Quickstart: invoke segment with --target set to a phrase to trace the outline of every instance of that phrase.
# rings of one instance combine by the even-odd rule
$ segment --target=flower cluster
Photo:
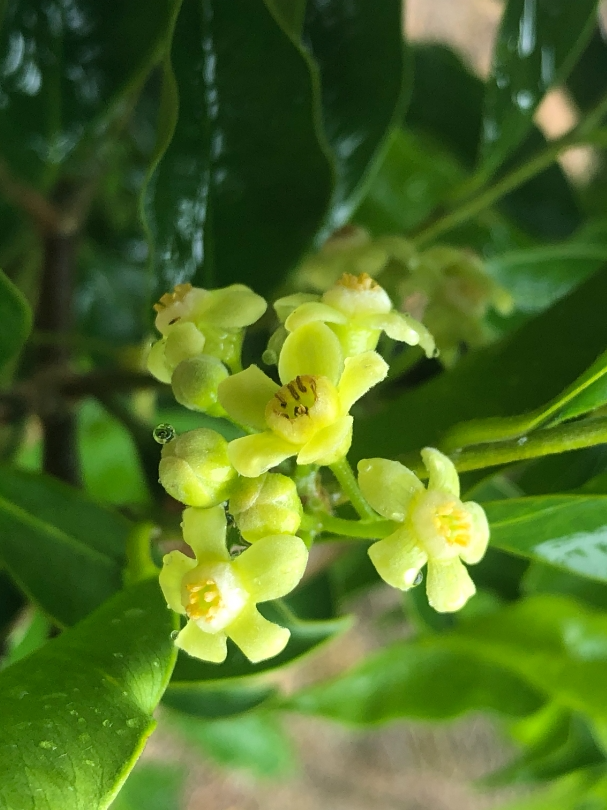
[[[275,380],[254,364],[241,371],[241,350],[245,328],[264,314],[266,302],[242,284],[210,292],[181,284],[157,304],[156,326],[163,336],[151,348],[147,366],[158,379],[171,383],[176,399],[190,409],[231,420],[245,434],[229,441],[216,431],[204,426],[165,441],[159,467],[160,482],[171,496],[185,506],[182,525],[184,548],[166,554],[159,581],[169,608],[188,618],[175,644],[192,656],[215,663],[225,660],[230,638],[253,663],[280,654],[289,640],[289,630],[266,619],[255,605],[287,595],[303,578],[314,532],[299,533],[305,511],[295,481],[326,465],[342,485],[346,475],[352,501],[364,504],[368,514],[377,513],[377,526],[387,526],[380,516],[394,522],[394,531],[373,544],[368,552],[380,576],[390,585],[405,590],[415,585],[421,567],[428,564],[427,588],[429,603],[438,611],[457,611],[475,591],[463,562],[474,564],[485,554],[489,531],[482,507],[459,500],[459,480],[453,464],[437,450],[427,448],[421,452],[430,477],[427,491],[413,472],[394,461],[375,459],[360,461],[358,485],[345,460],[353,436],[352,406],[388,375],[389,366],[376,349],[383,331],[392,339],[421,346],[429,357],[435,353],[435,342],[426,327],[409,316],[395,311],[388,295],[365,271],[356,276],[345,273],[321,296],[290,296],[277,300],[275,309],[281,325],[270,343],[278,376]],[[306,464],[306,472],[298,477],[270,471],[290,458],[287,469]],[[228,517],[238,535],[239,555],[229,550]],[[309,509],[331,510],[331,498],[317,498]]]

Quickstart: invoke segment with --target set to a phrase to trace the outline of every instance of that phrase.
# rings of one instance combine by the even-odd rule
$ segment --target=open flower
[[[172,292],[164,294],[154,308],[157,313],[155,325],[163,337],[152,346],[148,358],[148,368],[151,374],[163,382],[170,382],[174,369],[184,360],[198,356],[203,353],[217,358],[231,367],[238,363],[243,339],[243,328],[258,320],[263,314],[267,306],[265,300],[244,285],[238,284],[211,291],[194,287],[190,284],[178,284]]]
[[[254,365],[220,383],[218,394],[219,401],[233,420],[262,432],[234,440],[227,447],[231,463],[240,474],[249,477],[256,477],[290,456],[296,456],[299,464],[332,464],[347,454],[352,440],[352,417],[349,413],[351,406],[373,386],[385,378],[389,367],[377,353],[370,351],[344,360],[338,339],[324,323],[313,322],[290,334],[282,349],[279,362],[279,375],[283,386],[279,386]]]
[[[217,663],[224,661],[227,654],[227,638],[231,638],[253,663],[275,656],[283,650],[289,639],[290,631],[264,618],[256,608],[256,603],[276,599],[288,593],[298,584],[305,570],[308,554],[305,544],[297,536],[283,535],[264,537],[233,560],[226,548],[226,516],[222,505],[208,509],[189,508],[184,511],[182,524],[184,540],[194,550],[195,560],[176,550],[164,556],[160,584],[169,608],[188,617],[188,622],[175,639],[175,644],[193,657]]]
[[[382,331],[394,340],[420,346],[428,356],[433,356],[435,349],[434,340],[424,325],[408,315],[395,311],[387,292],[365,272],[357,276],[344,273],[338,281],[320,297],[307,294],[293,295],[278,300],[275,304],[276,311],[287,331],[292,332],[312,322],[326,322],[339,339],[345,356],[352,356],[375,349]]]
[[[489,538],[489,528],[484,510],[476,502],[461,502],[458,474],[452,462],[435,448],[424,448],[421,455],[430,476],[427,491],[415,474],[400,463],[380,458],[362,460],[358,466],[360,488],[371,506],[383,516],[401,524],[393,534],[371,545],[369,555],[380,576],[389,584],[406,591],[414,585],[421,568],[428,562],[427,593],[430,605],[440,612],[452,612],[460,609],[475,592],[475,587],[462,561],[471,564],[479,562],[486,550]]]

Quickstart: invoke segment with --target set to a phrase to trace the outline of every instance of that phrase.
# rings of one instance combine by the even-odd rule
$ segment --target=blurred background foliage
[[[297,713],[365,728],[395,720],[440,721],[482,711],[498,719],[515,752],[482,773],[481,795],[460,807],[484,807],[505,796],[508,810],[603,810],[607,805],[607,270],[606,164],[607,50],[597,0],[512,0],[482,3],[410,3],[408,32],[419,33],[431,15],[444,16],[454,44],[467,40],[468,50],[404,36],[402,0],[127,0],[3,0],[0,35],[0,631],[2,637],[0,807],[41,807],[36,790],[67,808],[110,806],[152,729],[155,705],[163,739],[133,772],[112,806],[124,810],[183,808],[197,756],[264,779],[296,775],[297,758],[283,723]],[[180,656],[174,665],[167,614],[156,590],[119,593],[127,550],[134,534],[159,527],[153,538],[158,555],[175,543],[180,507],[158,487],[153,425],[169,421],[178,432],[208,424],[231,438],[227,422],[177,409],[171,396],[142,370],[152,331],[152,302],[177,282],[209,287],[241,282],[269,297],[295,290],[322,291],[344,271],[375,274],[400,306],[425,318],[442,348],[439,360],[384,343],[392,376],[358,411],[352,459],[382,455],[418,464],[418,448],[430,443],[456,452],[467,495],[485,505],[492,524],[492,548],[473,572],[479,594],[457,617],[434,614],[421,588],[383,602],[364,544],[318,545],[311,574],[292,596],[263,608],[291,629],[291,641],[280,657],[253,666],[234,648],[221,668]],[[334,640],[329,669],[278,669]],[[246,360],[259,357],[276,325],[269,313],[247,337]],[[114,680],[95,688],[79,668],[90,655]],[[469,36],[474,13],[496,27],[494,43],[486,30]],[[457,807],[426,795],[402,807]],[[144,611],[147,629],[128,632],[123,625]],[[356,641],[351,613],[359,616],[363,635]],[[165,752],[186,750],[179,765]],[[60,760],[69,750],[72,772]]]

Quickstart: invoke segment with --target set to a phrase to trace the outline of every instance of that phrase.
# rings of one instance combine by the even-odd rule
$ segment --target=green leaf
[[[327,137],[334,153],[337,179],[326,229],[328,233],[347,222],[376,163],[388,133],[399,117],[404,81],[410,81],[410,69],[405,79],[404,48],[402,36],[402,0],[384,0],[379,4],[370,0],[307,0],[303,38],[319,67],[322,90],[323,118]]]
[[[13,581],[6,571],[0,569],[0,637],[4,637],[6,632],[17,618],[18,614],[25,605],[25,601],[22,593],[18,590]]]
[[[187,741],[194,744],[208,756],[227,768],[245,769],[260,777],[278,777],[293,773],[295,756],[291,743],[274,714],[261,711],[247,714],[242,716],[207,722],[178,715],[174,711],[165,717],[168,727],[178,730]]]
[[[276,690],[272,687],[263,685],[241,687],[237,685],[229,685],[225,687],[211,687],[200,684],[192,685],[175,682],[168,688],[163,698],[163,704],[170,708],[191,716],[210,719],[237,715],[255,708],[266,701],[275,694]]]
[[[464,358],[454,369],[444,373],[391,401],[371,417],[360,418],[354,434],[353,453],[354,458],[374,456],[393,457],[423,446],[436,446],[447,430],[457,423],[480,417],[503,417],[522,413],[542,406],[556,396],[591,364],[607,344],[607,323],[603,316],[603,303],[607,298],[607,273],[601,271],[564,299],[491,347],[474,352]]]
[[[517,800],[505,806],[501,806],[498,810],[602,810],[607,800],[607,779],[604,775],[604,769],[595,767],[578,771],[559,780],[546,790],[527,798]]]
[[[581,712],[603,723],[607,715],[604,686],[607,675],[607,614],[589,608],[576,601],[559,596],[542,595],[527,598],[496,613],[461,624],[451,636],[451,641],[460,651],[468,651],[509,670],[525,680],[534,688],[547,693],[564,706],[574,711]]]
[[[42,613],[35,609],[29,609],[21,618],[8,637],[6,645],[6,655],[1,664],[1,668],[12,665],[41,647],[46,643],[50,629],[50,623]]]
[[[182,795],[184,791],[185,773],[180,767],[151,762],[136,765],[117,798],[111,806],[111,810],[179,810],[183,807],[182,800]]]
[[[542,699],[521,680],[503,669],[467,653],[451,649],[444,645],[441,636],[418,641],[393,644],[337,678],[302,691],[284,700],[282,706],[308,714],[317,714],[344,722],[359,724],[376,724],[404,717],[420,719],[448,719],[472,710],[489,709],[516,716],[525,715],[539,708]]]
[[[5,274],[0,269],[0,321],[2,325],[0,331],[0,373],[17,354],[27,339],[31,329],[32,319],[30,307],[21,293]]]
[[[552,495],[541,497],[534,497],[505,500],[484,504],[491,528],[491,544],[495,547],[516,554],[538,560],[568,571],[601,581],[607,581],[607,496]]]
[[[210,682],[256,675],[285,665],[312,651],[321,644],[342,633],[351,626],[351,618],[347,616],[323,621],[301,621],[289,610],[278,602],[263,604],[259,606],[266,618],[290,629],[291,637],[284,651],[277,656],[253,665],[234,644],[228,642],[228,655],[226,661],[220,665],[199,661],[184,654],[179,655],[172,682],[195,682],[206,681]]]
[[[523,591],[528,594],[560,594],[577,599],[592,607],[607,610],[607,583],[589,579],[555,567],[551,565],[535,561],[529,567],[524,577],[522,585]]]
[[[50,477],[26,473],[5,467],[0,469],[0,559],[18,584],[54,621],[61,625],[71,625],[84,617],[120,589],[126,543],[131,527],[127,520],[91,500],[78,491]]]
[[[143,0],[132,0],[127,3],[115,0],[101,4],[93,0],[80,0],[77,6],[57,4],[42,8],[37,0],[8,0],[3,5],[2,30],[0,34],[0,52],[6,55],[1,86],[3,113],[0,122],[0,151],[11,170],[20,177],[35,185],[50,186],[60,167],[87,137],[94,135],[98,142],[101,133],[106,137],[109,123],[126,114],[122,102],[138,88],[161,55],[170,21],[178,5],[178,0],[160,0],[151,6]]]
[[[565,80],[590,37],[595,24],[596,0],[579,0],[573,4],[566,0],[553,0],[549,2],[534,0],[509,0],[504,12],[495,48],[492,70],[487,86],[483,125],[482,169],[491,173],[520,143],[530,128],[534,113],[547,90]]]
[[[174,646],[171,639],[173,620],[166,606],[156,580],[149,580],[116,596],[77,626],[0,674],[0,711],[3,721],[0,731],[0,806],[22,810],[35,810],[59,806],[65,810],[84,808],[106,810],[143,748],[145,741],[155,726],[152,714],[167,684],[174,661]]]
[[[281,27],[264,2],[200,0],[185,0],[177,21],[165,83],[166,119],[179,110],[172,133],[163,133],[166,147],[147,190],[145,205],[155,244],[154,256],[159,286],[167,289],[179,281],[194,279],[203,286],[219,286],[238,281],[252,284],[260,293],[272,289],[308,248],[327,211],[333,183],[332,170],[321,139],[319,90],[309,56]]]
[[[607,46],[600,26],[595,26],[592,37],[569,75],[566,85],[579,109],[585,111],[595,106],[607,90]]]

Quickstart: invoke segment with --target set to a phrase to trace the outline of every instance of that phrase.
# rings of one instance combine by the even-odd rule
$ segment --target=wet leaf
[[[31,327],[31,310],[22,294],[0,269],[0,322],[2,326],[0,333],[0,373],[7,364],[17,355],[28,337]]]

